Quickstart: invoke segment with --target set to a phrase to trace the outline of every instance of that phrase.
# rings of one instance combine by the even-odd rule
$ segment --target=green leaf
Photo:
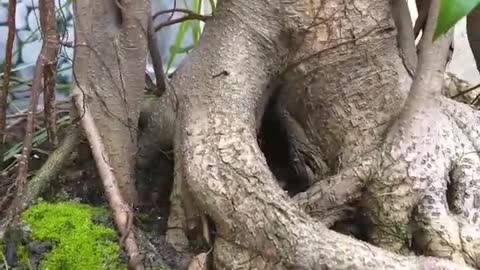
[[[436,29],[434,35],[434,40],[447,32],[461,19],[465,16],[469,14],[472,10],[480,4],[480,0],[441,0],[440,14],[438,20]]]

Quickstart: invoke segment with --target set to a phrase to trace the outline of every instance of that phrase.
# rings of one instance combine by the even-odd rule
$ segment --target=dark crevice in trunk
[[[136,172],[136,182],[139,195],[139,207],[140,212],[149,214],[149,216],[158,217],[158,221],[154,222],[157,230],[163,235],[166,232],[170,206],[170,196],[173,186],[173,181],[174,165],[173,158],[164,152],[158,151],[147,166],[140,168],[137,165]]]
[[[364,241],[368,241],[368,231],[372,225],[370,221],[367,216],[365,209],[358,207],[359,201],[357,200],[351,203],[347,206],[350,208],[347,212],[346,217],[340,220],[336,221],[330,229],[343,234],[348,235],[360,240]]]
[[[280,186],[292,196],[300,192],[305,191],[308,187],[308,180],[297,173],[292,162],[293,158],[290,153],[289,149],[292,147],[292,143],[289,139],[289,135],[282,117],[278,109],[278,95],[275,93],[269,101],[262,119],[261,127],[257,139],[261,149],[265,156],[270,169],[275,176]]]

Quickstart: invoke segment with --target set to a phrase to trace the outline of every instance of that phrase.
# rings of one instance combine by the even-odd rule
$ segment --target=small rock
[[[17,2],[16,10],[16,14],[15,18],[16,22],[15,22],[17,30],[19,29],[23,29],[27,27],[27,21],[28,9],[25,3],[19,2]]]
[[[0,24],[6,23],[8,20],[8,7],[1,5],[0,6]]]
[[[41,50],[42,46],[42,42],[41,40],[37,40],[27,43],[23,44],[21,52],[22,60],[25,64],[35,63],[36,62]]]
[[[96,215],[98,216],[94,216],[92,220],[95,224],[105,225],[107,226],[111,225],[111,220],[109,216],[105,215]]]
[[[26,0],[25,3],[29,8],[34,8],[39,6],[39,0]]]
[[[37,8],[33,9],[28,13],[27,23],[28,21],[28,26],[31,31],[35,31],[38,29],[40,29],[40,17],[39,9]]]
[[[50,251],[52,247],[52,244],[48,242],[45,242],[33,241],[28,244],[28,248],[32,253],[37,254],[42,254],[46,253]]]

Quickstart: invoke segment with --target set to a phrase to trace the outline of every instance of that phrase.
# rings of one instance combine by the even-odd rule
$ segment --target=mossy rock
[[[42,202],[25,211],[22,215],[22,219],[30,228],[32,232],[31,238],[36,241],[49,242],[53,245],[53,249],[46,256],[42,261],[39,268],[43,270],[83,270],[87,269],[92,270],[127,269],[126,264],[120,260],[120,256],[121,250],[118,244],[118,240],[115,230],[102,225],[95,224],[94,220],[100,216],[108,216],[108,212],[104,209],[91,207],[87,205],[74,202],[49,203]]]

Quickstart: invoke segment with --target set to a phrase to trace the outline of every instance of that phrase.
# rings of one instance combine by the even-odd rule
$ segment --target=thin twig
[[[110,164],[109,158],[100,134],[96,126],[95,121],[87,105],[84,101],[84,94],[77,84],[73,90],[73,98],[78,115],[81,115],[80,122],[88,140],[103,184],[107,199],[114,214],[114,220],[120,232],[122,241],[124,241],[126,251],[130,258],[130,265],[137,265],[137,269],[144,269],[139,263],[141,261],[141,257],[134,233],[132,233],[133,227],[130,223],[132,219],[132,209],[125,201],[118,186],[118,182]]]
[[[454,99],[456,98],[464,95],[475,90],[480,87],[480,84],[478,84],[474,86],[467,89],[463,91],[461,91],[455,95],[450,98]]]
[[[155,32],[158,31],[164,27],[178,23],[179,23],[190,20],[197,20],[206,21],[212,17],[211,15],[202,15],[186,9],[172,9],[168,10],[164,10],[157,13],[152,17],[154,18],[159,15],[172,12],[176,12],[176,11],[185,13],[188,14],[180,18],[167,21],[168,22],[161,23],[155,27]]]
[[[174,9],[168,9],[160,11],[156,13],[152,16],[152,20],[154,21],[157,17],[161,15],[170,13],[172,14],[176,12],[188,14],[187,15],[201,16],[205,16],[209,17],[211,16],[199,14],[195,12],[188,9],[176,8],[172,8]],[[171,19],[170,17],[169,21]]]
[[[165,78],[163,69],[163,65],[160,52],[159,52],[157,40],[155,31],[153,27],[153,19],[149,19],[148,26],[147,34],[148,40],[147,40],[151,58],[156,80],[157,95],[160,96],[162,95],[166,88]]]
[[[6,120],[6,116],[8,93],[12,66],[13,46],[16,30],[15,24],[16,4],[16,0],[9,0],[8,19],[8,33],[6,49],[5,60],[5,67],[2,93],[0,99],[0,134],[2,138],[0,144],[3,144],[4,137],[2,134],[5,130]]]

